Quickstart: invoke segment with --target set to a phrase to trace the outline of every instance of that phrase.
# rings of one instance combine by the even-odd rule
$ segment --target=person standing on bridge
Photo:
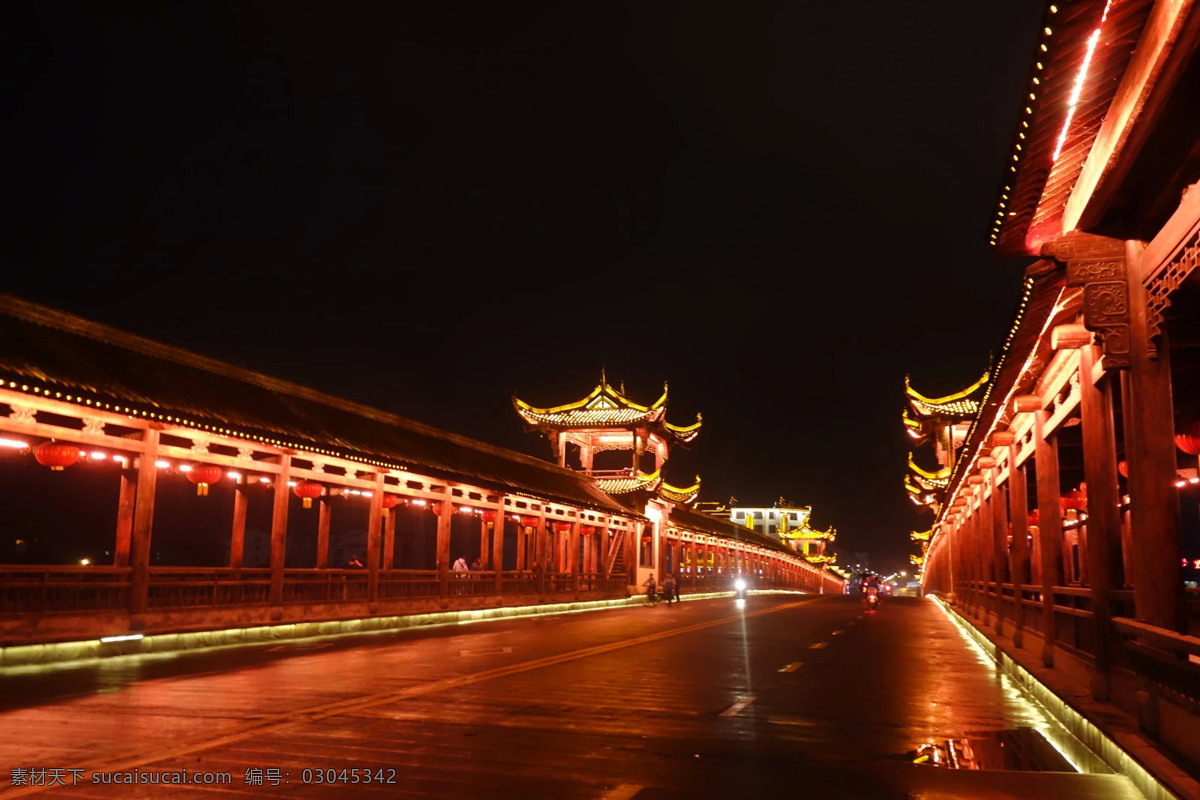
[[[464,557],[460,556],[454,562],[452,567],[456,580],[466,579],[468,577],[469,567]],[[463,593],[466,587],[460,585],[455,587],[455,593],[459,594]]]

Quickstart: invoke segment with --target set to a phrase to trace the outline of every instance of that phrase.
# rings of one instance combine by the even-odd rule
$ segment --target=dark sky
[[[889,2],[347,2],[213,3],[13,3],[5,8],[3,291],[523,452],[549,457],[547,443],[523,432],[509,397],[547,405],[578,399],[598,383],[601,367],[636,400],[650,402],[670,382],[670,420],[686,425],[701,411],[704,429],[691,450],[674,452],[667,478],[683,486],[699,473],[703,499],[812,504],[816,524],[839,527],[838,551],[871,551],[877,568],[906,565],[909,530],[928,524],[905,499],[904,375],[926,394],[946,394],[974,381],[1002,341],[1018,301],[1021,264],[996,260],[985,241],[1041,14],[1037,0]]]

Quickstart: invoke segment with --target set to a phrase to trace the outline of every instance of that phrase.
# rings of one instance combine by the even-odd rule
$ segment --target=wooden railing
[[[1053,640],[1055,645],[1094,667],[1099,637],[1108,637],[1114,644],[1114,667],[1126,669],[1161,688],[1200,705],[1200,614],[1200,589],[1187,589],[1187,600],[1190,635],[1180,634],[1137,621],[1133,590],[1115,590],[1108,593],[1111,630],[1097,630],[1094,614],[1092,589],[1076,585],[1052,587]],[[1045,630],[1042,586],[999,584],[999,604],[1001,619],[1010,630],[1015,623],[1015,605],[1019,597],[1024,612],[1023,631],[1041,637]],[[997,586],[989,582],[970,581],[962,584],[958,604],[968,615],[981,619],[991,619],[997,608]]]
[[[0,615],[28,613],[117,610],[128,608],[130,569],[106,566],[5,566],[0,571]]]
[[[131,569],[99,566],[9,566],[0,568],[0,616],[54,612],[90,612],[127,609],[130,605]],[[266,568],[152,567],[149,571],[146,606],[148,610],[181,609],[263,605],[270,602],[271,571]],[[362,569],[286,569],[283,576],[282,597],[283,603],[321,603],[362,602],[369,599],[369,573]],[[500,595],[569,594],[584,592],[624,593],[626,575],[550,573],[540,574],[528,571],[505,571],[500,574]],[[378,574],[377,600],[437,598],[444,592],[437,570],[381,570]],[[451,572],[445,590],[448,596],[497,595],[496,571]]]

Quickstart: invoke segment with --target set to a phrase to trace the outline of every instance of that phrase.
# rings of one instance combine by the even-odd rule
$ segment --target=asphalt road
[[[580,798],[906,798],[1024,798],[1140,798],[1127,778],[1072,772],[1044,739],[1056,731],[930,601],[893,597],[871,613],[852,597],[755,595],[742,607],[726,599],[482,623],[167,657],[118,659],[96,666],[11,671],[0,674],[0,797],[289,797]],[[919,745],[938,742],[947,758],[952,754],[983,769],[954,769],[914,763]],[[150,779],[220,781],[209,785],[94,783]]]

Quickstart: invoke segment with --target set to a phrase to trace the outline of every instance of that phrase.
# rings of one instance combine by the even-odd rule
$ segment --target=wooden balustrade
[[[12,615],[29,613],[118,610],[128,607],[131,568],[125,567],[97,566],[26,566],[8,565],[0,569],[0,615]]]

